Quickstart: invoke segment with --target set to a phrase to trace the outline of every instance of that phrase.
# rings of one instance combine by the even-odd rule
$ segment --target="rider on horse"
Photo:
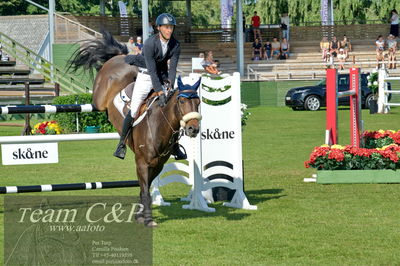
[[[167,101],[165,93],[167,88],[173,88],[176,75],[176,70],[181,49],[180,44],[173,36],[174,27],[176,26],[176,20],[171,14],[163,13],[156,18],[156,23],[159,33],[150,37],[144,42],[143,53],[137,56],[143,56],[147,68],[139,68],[139,72],[137,76],[132,95],[130,110],[124,120],[120,140],[114,155],[120,159],[124,159],[126,152],[126,146],[125,141],[130,132],[131,128],[140,106],[153,88],[159,97],[159,107],[164,107]],[[177,142],[173,147],[172,154],[178,160],[187,158],[186,154],[181,151]],[[168,68],[168,59],[170,62]]]

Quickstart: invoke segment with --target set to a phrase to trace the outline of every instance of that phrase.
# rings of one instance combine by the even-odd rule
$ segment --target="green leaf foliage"
[[[83,131],[86,126],[100,126],[100,132],[114,132],[115,130],[112,124],[108,120],[106,112],[91,112],[89,113],[56,113],[51,115],[51,119],[56,120],[64,130],[65,134],[66,133],[76,132],[76,119],[77,117],[79,122],[78,126],[80,131]],[[55,105],[80,104],[87,104],[92,102],[92,94],[75,94],[73,95],[62,96],[56,97],[53,101],[54,106]]]

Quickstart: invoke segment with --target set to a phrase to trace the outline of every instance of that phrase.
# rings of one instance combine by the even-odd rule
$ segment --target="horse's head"
[[[199,123],[202,117],[198,111],[198,107],[200,103],[199,95],[198,95],[197,91],[200,85],[201,78],[193,85],[183,84],[180,75],[178,78],[178,86],[177,105],[178,111],[180,118],[180,125],[184,128],[186,136],[192,137],[196,137],[200,130]]]

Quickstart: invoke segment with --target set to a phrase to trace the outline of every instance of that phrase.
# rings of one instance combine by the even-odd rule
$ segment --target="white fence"
[[[400,94],[400,90],[394,90],[392,86],[390,91],[389,89],[388,91],[388,85],[387,81],[389,81],[400,80],[400,77],[389,77],[387,70],[384,68],[378,70],[379,75],[378,80],[379,85],[378,94],[378,113],[388,113],[390,109],[390,106],[400,106],[400,103],[388,102],[389,94]]]

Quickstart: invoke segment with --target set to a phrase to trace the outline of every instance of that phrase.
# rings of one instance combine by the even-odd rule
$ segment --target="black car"
[[[308,110],[315,111],[322,107],[326,106],[326,79],[323,79],[317,84],[313,86],[300,87],[291,89],[288,91],[285,97],[285,102],[286,106],[290,107],[294,110]],[[361,103],[363,108],[369,108],[369,104],[373,97],[372,93],[368,86],[368,82],[367,77],[370,74],[361,74]],[[345,91],[349,90],[349,74],[338,74],[338,91]],[[350,97],[342,97],[338,99],[338,105],[349,105]],[[391,85],[392,84],[388,83],[388,90],[391,90]],[[390,100],[390,93],[389,98]]]

